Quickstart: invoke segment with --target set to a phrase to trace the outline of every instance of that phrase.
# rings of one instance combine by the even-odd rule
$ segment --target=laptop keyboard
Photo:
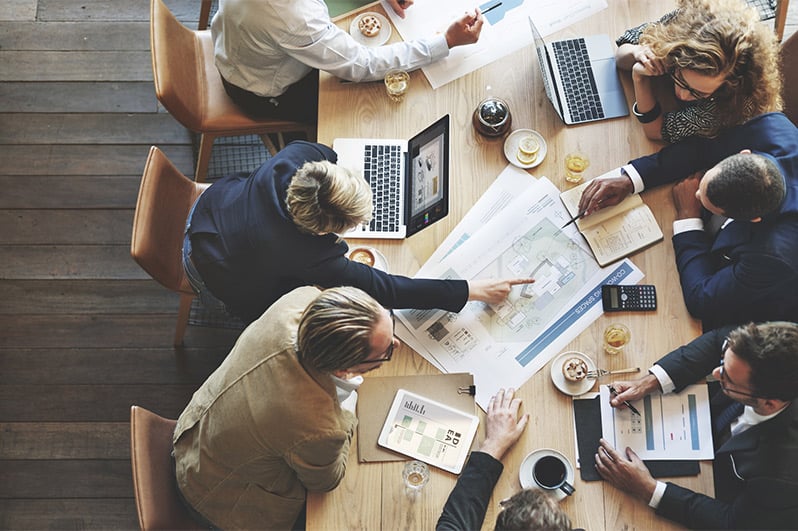
[[[552,47],[561,77],[565,95],[564,95],[572,120],[578,122],[599,119],[604,117],[604,112],[600,100],[584,39],[573,39],[553,42]]]
[[[400,212],[400,175],[402,154],[401,145],[366,145],[364,152],[364,177],[372,188],[374,208],[373,218],[368,226],[364,225],[362,229],[377,232],[395,232],[399,230]]]

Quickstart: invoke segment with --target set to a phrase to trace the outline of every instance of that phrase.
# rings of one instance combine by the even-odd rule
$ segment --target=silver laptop
[[[449,209],[449,116],[448,114],[408,141],[400,140],[353,138],[334,139],[333,148],[338,154],[338,164],[363,176],[372,187],[374,208],[372,221],[346,233],[345,237],[364,238],[401,239],[416,233],[446,216]]]
[[[597,35],[548,43],[544,41],[530,16],[529,21],[536,47],[545,90],[555,109],[566,124],[574,124],[624,116],[629,114],[626,98],[616,70],[615,54],[609,35]]]

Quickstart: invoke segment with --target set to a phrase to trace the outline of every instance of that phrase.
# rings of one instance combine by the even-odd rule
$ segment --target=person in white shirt
[[[334,24],[324,0],[220,0],[219,8],[210,25],[215,49],[215,61],[229,96],[246,112],[254,116],[291,119],[312,123],[317,122],[318,69],[348,81],[372,81],[382,79],[390,68],[414,70],[447,56],[451,48],[477,42],[484,20],[477,7],[454,21],[445,31],[424,39],[375,47],[365,46]],[[388,0],[394,11],[402,18],[414,0]]]
[[[624,407],[623,402],[638,400],[653,392],[677,392],[710,373],[719,383],[720,391],[712,396],[713,438],[716,443],[714,470],[715,498],[669,483],[655,480],[637,454],[629,447],[622,451],[615,449],[603,438],[595,456],[597,472],[608,482],[647,503],[659,514],[690,528],[794,529],[798,527],[798,408],[795,403],[798,392],[798,324],[790,322],[769,322],[713,330],[665,356],[650,369],[648,375],[634,381],[622,381],[613,384],[619,394],[610,400],[613,407]]]

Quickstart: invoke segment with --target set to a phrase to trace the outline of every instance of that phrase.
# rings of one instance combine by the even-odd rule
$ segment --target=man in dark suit
[[[416,279],[390,274],[346,258],[348,246],[338,235],[372,218],[372,190],[363,178],[335,165],[337,154],[327,146],[301,141],[291,143],[250,175],[236,174],[216,181],[198,199],[189,216],[183,250],[183,264],[191,284],[205,305],[223,308],[247,322],[255,321],[276,299],[300,286],[315,285],[322,287],[351,286],[360,288],[389,308],[438,308],[458,312],[470,299],[497,304],[508,295],[513,285],[534,281],[530,279],[500,279],[456,280]]]
[[[798,324],[787,322],[771,322],[757,325],[752,323],[736,328],[721,328],[705,334],[665,356],[650,369],[649,374],[635,381],[618,382],[613,385],[620,393],[610,401],[613,407],[623,407],[623,401],[633,401],[658,390],[664,392],[679,391],[711,372],[718,381],[721,392],[711,400],[717,406],[713,412],[713,437],[717,446],[714,463],[715,499],[673,484],[656,481],[635,452],[627,447],[624,452],[619,452],[602,439],[596,455],[596,467],[601,476],[615,486],[634,495],[654,508],[657,513],[690,528],[794,529],[798,527],[798,403]]]
[[[755,118],[712,139],[691,138],[665,148],[656,154],[634,160],[622,168],[619,176],[605,179],[597,179],[586,188],[580,201],[580,210],[589,214],[599,209],[616,204],[629,194],[705,172],[701,187],[697,176],[686,180],[674,187],[674,199],[677,210],[673,241],[683,294],[688,309],[693,316],[702,319],[705,331],[727,324],[740,324],[751,321],[785,320],[798,321],[798,226],[798,130],[782,113],[769,113]],[[705,224],[702,218],[711,216],[712,222]],[[751,170],[751,165],[766,169],[761,171]]]

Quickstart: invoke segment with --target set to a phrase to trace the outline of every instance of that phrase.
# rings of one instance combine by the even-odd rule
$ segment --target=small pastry
[[[364,36],[369,37],[374,37],[378,35],[381,29],[381,22],[376,16],[372,15],[365,15],[358,21],[358,27],[360,31]]]
[[[588,368],[587,364],[582,358],[573,357],[565,360],[562,367],[562,372],[567,381],[578,382],[584,380],[587,376]]]

